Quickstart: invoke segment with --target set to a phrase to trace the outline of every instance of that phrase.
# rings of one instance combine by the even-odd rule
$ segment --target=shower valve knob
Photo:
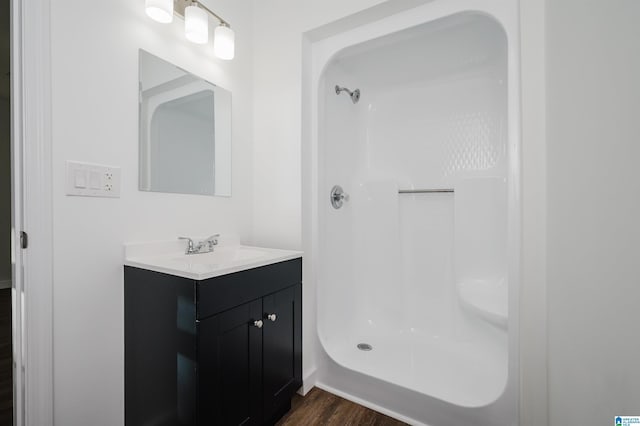
[[[267,315],[267,319],[268,319],[273,322],[275,322],[277,319],[277,315],[274,313]]]
[[[253,326],[254,326],[260,329],[261,328],[263,327],[263,321],[261,320],[257,320],[253,322]]]

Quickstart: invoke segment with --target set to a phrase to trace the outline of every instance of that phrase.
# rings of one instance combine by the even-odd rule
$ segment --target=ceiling
[[[9,76],[10,66],[10,0],[0,0],[0,98],[9,98],[10,92],[10,80]]]

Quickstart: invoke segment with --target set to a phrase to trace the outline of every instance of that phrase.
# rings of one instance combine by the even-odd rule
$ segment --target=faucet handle
[[[188,254],[194,251],[194,242],[192,238],[188,237],[178,237],[179,240],[188,240],[186,252]]]
[[[205,239],[204,242],[206,242],[209,246],[211,249],[218,244],[218,239],[220,236],[220,234],[215,234]]]

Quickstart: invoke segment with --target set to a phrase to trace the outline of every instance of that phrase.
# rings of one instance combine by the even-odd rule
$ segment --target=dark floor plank
[[[314,387],[304,398],[296,394],[292,401],[292,407],[289,413],[278,422],[275,426],[295,426],[300,425],[311,426],[315,425],[330,426],[395,426],[406,425],[404,423],[320,389]]]
[[[12,425],[12,419],[13,401],[12,394],[13,390],[12,377],[12,350],[11,346],[12,340],[11,336],[12,332],[11,325],[11,289],[2,289],[0,292],[0,425]]]

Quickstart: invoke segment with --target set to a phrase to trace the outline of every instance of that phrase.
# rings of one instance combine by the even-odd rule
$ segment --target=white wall
[[[172,239],[178,236],[219,232],[224,235],[237,232],[244,241],[251,236],[252,176],[252,73],[252,11],[249,2],[205,1],[207,5],[230,22],[236,32],[236,59],[226,63],[214,58],[211,45],[202,47],[184,41],[182,20],[178,20],[165,27],[145,17],[143,0],[111,0],[98,6],[77,0],[52,1],[53,164],[54,260],[54,360],[55,424],[69,426],[112,426],[124,423],[123,242]],[[233,92],[233,198],[138,192],[138,51],[139,47],[164,58]],[[69,159],[122,166],[122,193],[119,199],[68,197],[64,194],[64,162]]]
[[[592,425],[613,424],[614,415],[640,415],[640,323],[638,315],[640,296],[640,179],[638,175],[638,161],[640,157],[640,3],[635,0],[598,1],[572,0],[547,1],[548,155],[548,274],[549,398],[550,424],[554,426],[571,424]]]

